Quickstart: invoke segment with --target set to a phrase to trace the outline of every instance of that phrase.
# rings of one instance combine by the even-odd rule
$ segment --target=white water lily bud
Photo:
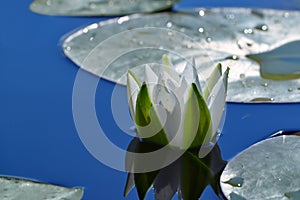
[[[194,60],[187,62],[186,66],[182,74],[179,74],[174,71],[168,58],[163,55],[163,61],[164,65],[156,64],[149,64],[144,66],[144,80],[138,80],[136,76],[129,70],[127,77],[127,89],[128,101],[131,115],[136,125],[138,137],[145,141],[151,142],[160,145],[170,145],[182,149],[196,148],[202,145],[209,144],[217,132],[220,124],[225,107],[225,103],[227,87],[228,69],[222,76],[222,70],[219,64],[209,78],[203,89],[201,87]]]

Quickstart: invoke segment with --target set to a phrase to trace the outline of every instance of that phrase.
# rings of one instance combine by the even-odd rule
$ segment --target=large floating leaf
[[[216,8],[212,9],[198,9],[184,13],[163,13],[148,15],[139,15],[127,16],[103,22],[92,24],[74,32],[65,39],[62,46],[67,57],[84,69],[96,75],[115,82],[126,84],[126,79],[125,75],[129,69],[147,63],[160,62],[162,54],[169,54],[177,72],[182,72],[186,63],[193,55],[203,86],[205,80],[209,77],[217,63],[221,63],[224,67],[230,66],[231,70],[229,78],[227,101],[240,102],[300,102],[299,80],[275,81],[261,77],[259,63],[247,57],[249,55],[267,52],[293,41],[300,40],[300,13],[296,11],[269,10],[261,9],[255,10],[240,8]],[[136,67],[133,71],[143,81],[143,76]]]
[[[56,15],[79,16],[114,16],[142,12],[151,12],[158,11],[170,8],[180,0],[70,0],[35,0],[30,6],[31,10],[37,13],[49,15]]]
[[[281,135],[283,136],[274,137],[260,142],[250,147],[231,160],[226,167],[221,177],[221,185],[223,192],[228,199],[244,199],[259,200],[263,199],[280,200],[297,199],[297,194],[299,198],[300,174],[300,137],[292,135]]]
[[[43,199],[46,200],[61,199],[78,200],[82,199],[83,195],[83,189],[79,188],[67,188],[43,183],[17,178],[4,177],[0,177],[0,199],[13,200],[39,200]]]

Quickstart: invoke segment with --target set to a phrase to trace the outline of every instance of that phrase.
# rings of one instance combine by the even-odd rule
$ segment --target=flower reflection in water
[[[190,199],[199,199],[205,188],[210,185],[218,196],[223,199],[219,184],[220,176],[227,162],[222,159],[220,149],[216,144],[210,153],[203,158],[199,158],[198,153],[200,147],[194,149],[190,149],[184,152],[182,156],[174,162],[168,166],[159,170],[143,173],[133,173],[129,172],[124,192],[125,197],[135,185],[139,198],[140,199],[144,199],[152,185],[155,193],[155,199],[162,200],[166,200],[171,199],[177,193],[179,199],[189,200]],[[154,143],[141,142],[138,138],[134,138],[131,142],[128,148],[128,152],[145,153],[155,151],[161,148],[161,146],[152,144]],[[142,163],[136,163],[134,157],[126,156],[126,165],[127,169],[131,169],[134,165],[138,165]]]

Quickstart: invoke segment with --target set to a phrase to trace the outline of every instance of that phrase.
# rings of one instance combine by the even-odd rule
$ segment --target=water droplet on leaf
[[[244,29],[243,33],[244,31],[244,34],[254,34],[253,29],[249,28],[245,28],[247,29]]]
[[[204,16],[205,15],[205,11],[204,10],[200,10],[199,12],[199,16]]]
[[[209,44],[212,40],[212,38],[211,37],[207,37],[206,40]]]
[[[203,33],[204,32],[204,28],[202,27],[201,26],[198,30],[198,32]]]
[[[87,33],[89,32],[89,29],[87,28],[85,28],[81,31],[86,34]]]
[[[264,31],[268,31],[269,28],[268,27],[266,24],[262,24],[255,26],[256,31],[257,30]]]
[[[167,28],[171,28],[173,25],[174,24],[170,21],[168,22],[167,22],[166,26]]]

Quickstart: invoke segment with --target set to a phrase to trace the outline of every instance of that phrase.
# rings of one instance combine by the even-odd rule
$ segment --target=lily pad
[[[75,31],[64,37],[62,47],[66,56],[83,69],[105,79],[126,85],[126,75],[128,69],[148,63],[158,62],[163,54],[169,54],[177,72],[182,72],[185,61],[194,56],[198,72],[204,82],[217,64],[221,63],[224,67],[230,66],[227,101],[232,102],[248,102],[252,103],[263,102],[300,102],[300,79],[296,77],[291,80],[275,80],[267,76],[262,76],[261,72],[267,74],[265,65],[261,68],[259,63],[252,59],[256,56],[263,60],[270,58],[270,52],[276,56],[276,63],[284,60],[285,64],[297,63],[287,55],[282,49],[287,49],[283,45],[300,40],[300,23],[300,12],[296,11],[273,10],[269,9],[223,8],[204,9],[200,8],[193,10],[187,10],[183,12],[171,13],[167,12],[148,15],[132,15],[92,24]],[[293,51],[293,55],[297,54],[297,48],[292,48],[289,52]],[[133,73],[138,74],[138,67]]]
[[[221,186],[224,195],[229,199],[244,199],[259,200],[263,199],[280,200],[297,199],[297,194],[299,197],[300,177],[300,137],[293,135],[284,135],[270,138],[253,145],[236,156],[228,163],[220,178]]]
[[[28,200],[39,199],[52,200],[65,199],[74,200],[78,200],[82,199],[83,195],[83,188],[69,188],[58,186],[37,182],[32,181],[18,178],[4,177],[0,177],[0,199],[5,200]]]
[[[129,14],[136,13],[148,13],[156,11],[164,10],[170,8],[180,0],[71,0],[36,0],[30,5],[30,9],[34,12],[41,14],[50,15],[55,15],[78,16],[113,16]]]

